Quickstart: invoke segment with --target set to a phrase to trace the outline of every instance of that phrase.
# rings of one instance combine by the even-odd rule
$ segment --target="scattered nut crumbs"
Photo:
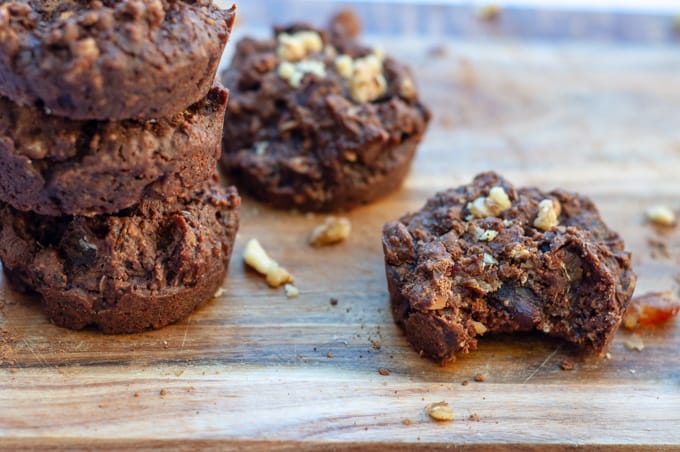
[[[216,298],[218,298],[225,294],[225,290],[223,288],[219,288],[215,293],[213,297]]]
[[[425,409],[428,415],[433,419],[440,422],[447,421],[452,421],[454,418],[454,414],[453,410],[446,401],[440,401],[442,402],[432,403],[427,405]]]
[[[318,247],[336,244],[341,242],[347,239],[351,232],[351,222],[346,218],[337,218],[332,216],[327,218],[324,223],[315,227],[312,231],[309,237],[309,243],[311,246]]]
[[[402,421],[402,425],[409,426],[413,424],[413,421],[407,418]]]
[[[326,356],[328,359],[332,359],[334,356],[331,352],[327,352]]]
[[[473,413],[469,416],[469,420],[476,422],[480,422],[480,418],[478,414],[477,413]]]
[[[661,226],[673,226],[677,223],[677,219],[675,214],[669,207],[661,205],[657,205],[652,207],[647,210],[646,215],[648,220],[654,224]]]
[[[291,299],[297,297],[299,294],[299,289],[293,285],[291,284],[285,284],[284,288],[287,298]]]
[[[570,360],[565,359],[561,361],[559,365],[561,369],[565,371],[569,371],[574,370],[575,366],[574,362]]]
[[[163,397],[167,395],[168,391],[165,389],[161,389],[159,393],[161,397]]]
[[[675,297],[673,292],[668,291],[666,292],[651,292],[634,298],[629,305],[624,314],[622,323],[625,328],[633,331],[639,327],[648,327],[658,325],[666,322],[677,316],[680,311],[680,302]]]
[[[391,373],[391,371],[385,368],[380,368],[378,371],[379,374],[383,376],[389,376]]]
[[[479,373],[474,376],[474,381],[477,382],[483,382],[485,381],[485,377],[483,374]]]
[[[266,276],[267,283],[273,288],[279,287],[284,284],[294,282],[294,278],[286,269],[282,267],[275,261],[268,256],[257,239],[251,239],[247,244],[245,250],[244,259],[247,264],[261,274]]]
[[[491,22],[497,20],[500,16],[502,12],[501,6],[496,4],[489,4],[485,5],[478,9],[476,14],[479,19],[485,21]]]
[[[645,348],[642,338],[639,334],[632,334],[624,340],[624,346],[630,351],[641,351]]]

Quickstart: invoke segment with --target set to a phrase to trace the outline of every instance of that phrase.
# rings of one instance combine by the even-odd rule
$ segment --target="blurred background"
[[[297,20],[301,17],[318,25],[322,24],[333,11],[343,7],[352,7],[363,18],[365,34],[438,37],[447,36],[511,36],[517,38],[537,37],[547,39],[572,39],[576,38],[641,42],[680,41],[680,18],[680,2],[675,0],[504,0],[491,2],[482,0],[363,0],[347,1],[325,0],[247,0],[238,3],[241,24],[253,30],[275,23]],[[224,6],[233,2],[220,0]],[[310,9],[316,13],[310,18]]]

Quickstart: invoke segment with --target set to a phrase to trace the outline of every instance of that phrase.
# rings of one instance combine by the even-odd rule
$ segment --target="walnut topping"
[[[328,217],[323,224],[319,225],[312,230],[309,239],[309,244],[316,247],[335,244],[343,241],[351,234],[351,222],[346,218]]]
[[[323,41],[319,33],[312,31],[300,31],[293,34],[282,33],[277,36],[278,42],[277,55],[285,61],[297,62],[305,59],[310,53],[319,52],[323,50]]]
[[[475,330],[476,334],[480,335],[484,335],[488,330],[488,329],[483,323],[476,321],[472,321],[472,324]]]
[[[437,421],[452,421],[454,418],[454,413],[452,409],[446,401],[440,401],[442,402],[432,403],[426,406],[426,411],[429,416],[433,419]]]
[[[411,78],[405,77],[400,81],[399,86],[399,95],[406,99],[413,99],[416,95],[416,91],[415,86]]]
[[[383,65],[381,59],[375,55],[369,55],[354,61],[352,74],[349,85],[349,93],[352,99],[359,103],[365,103],[373,101],[384,95],[387,91],[387,82],[383,72]]]
[[[484,218],[492,216],[497,216],[504,211],[509,209],[511,206],[511,202],[507,194],[503,188],[499,186],[495,186],[490,191],[488,197],[479,197],[472,202],[468,203],[467,207],[473,219],[476,218]]]
[[[495,230],[491,230],[479,229],[477,232],[477,240],[480,241],[484,241],[488,242],[492,241],[497,237],[499,233]]]
[[[498,262],[494,257],[487,253],[484,253],[483,258],[483,262],[485,266],[488,265],[496,265],[499,263]]]
[[[267,283],[272,287],[279,287],[284,284],[293,282],[294,278],[286,269],[282,267],[267,254],[257,239],[251,239],[247,244],[245,249],[244,258],[245,262],[259,273],[266,276]]]
[[[561,205],[557,200],[545,199],[539,203],[537,217],[533,223],[536,228],[545,231],[551,230],[559,224],[558,218],[561,212]]]
[[[642,337],[638,334],[632,334],[624,340],[624,346],[630,351],[640,351],[644,350],[645,346]]]
[[[354,66],[354,60],[348,55],[344,54],[336,57],[335,60],[335,67],[338,73],[344,78],[349,79],[352,77]]]
[[[280,78],[289,82],[292,87],[296,88],[300,86],[306,74],[313,74],[322,78],[326,76],[326,69],[324,63],[320,61],[301,61],[297,63],[283,62],[279,65],[278,74]]]
[[[666,206],[658,205],[659,206],[654,206],[647,210],[646,214],[648,219],[653,223],[658,225],[665,226],[672,226],[676,224],[677,220],[675,214],[671,209]]]

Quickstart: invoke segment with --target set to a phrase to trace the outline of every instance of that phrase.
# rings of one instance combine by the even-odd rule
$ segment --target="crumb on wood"
[[[575,364],[572,360],[564,359],[560,361],[559,365],[562,370],[566,371],[570,371],[575,369]]]
[[[486,379],[485,375],[480,373],[479,373],[474,376],[474,381],[477,382],[484,382]]]
[[[407,418],[403,420],[402,419],[402,424],[406,426],[409,426],[413,424],[413,421],[411,419]]]
[[[161,389],[159,393],[161,397],[165,397],[168,393],[167,389],[163,388],[164,389]]]
[[[184,369],[180,369],[178,370],[174,372],[176,373],[174,373],[176,377],[178,377],[182,376],[185,370]]]
[[[677,300],[673,292],[667,291],[665,292],[651,292],[635,297],[628,306],[623,316],[622,326],[629,330],[634,330],[640,327],[649,327],[663,324],[669,321],[675,317],[680,313],[680,301]]]
[[[337,244],[347,239],[351,232],[351,223],[348,218],[327,217],[325,222],[315,227],[311,232],[309,238],[309,244],[314,247],[319,247]]]
[[[612,356],[610,352],[606,352],[605,355],[605,359],[609,360],[613,357]]]
[[[463,386],[467,386],[469,383],[469,381],[467,380],[463,380],[461,384]]]
[[[629,336],[624,340],[624,345],[627,350],[632,351],[640,351],[644,350],[645,346],[642,337],[638,334],[633,334]]]
[[[375,350],[380,350],[382,347],[381,342],[376,340],[371,340],[372,348]]]
[[[287,298],[289,299],[296,298],[299,294],[299,289],[295,286],[291,284],[285,284],[284,287],[285,293]]]
[[[380,368],[378,371],[378,373],[382,376],[389,376],[391,373],[391,371],[385,368]]]
[[[219,298],[223,295],[225,294],[225,289],[220,287],[215,293],[213,297],[215,298]]]
[[[480,422],[480,418],[478,414],[477,413],[473,413],[469,415],[469,420],[476,422]]]
[[[648,237],[647,242],[651,249],[650,252],[651,257],[655,259],[662,257],[668,259],[672,257],[667,244],[664,240],[658,238],[652,237]]]
[[[329,301],[331,306],[337,306],[339,301],[337,300],[339,299],[334,298],[330,298],[330,300]]]
[[[134,392],[133,396],[136,398],[139,398],[140,396],[139,392]]]
[[[453,410],[446,401],[440,401],[442,402],[432,403],[427,405],[425,410],[430,417],[435,420],[441,422],[452,421],[454,418],[454,414]]]
[[[334,358],[334,356],[332,352],[327,352],[326,356],[329,360],[330,359]]]

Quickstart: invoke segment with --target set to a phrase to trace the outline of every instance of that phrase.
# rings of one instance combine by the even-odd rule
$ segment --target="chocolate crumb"
[[[467,386],[469,383],[469,381],[467,380],[463,380],[461,384],[463,386]]]
[[[413,424],[413,421],[407,418],[402,421],[402,425],[409,426]]]
[[[483,374],[479,373],[474,376],[474,381],[477,382],[483,382],[485,381],[485,377]]]
[[[326,356],[328,359],[332,359],[334,357],[333,353],[329,352],[327,352]]]
[[[139,398],[140,396],[139,392],[135,392],[134,395],[135,398]]]
[[[477,413],[473,413],[469,416],[469,420],[476,422],[480,422],[480,418],[478,414]]]
[[[380,368],[378,371],[379,374],[383,376],[389,376],[391,373],[391,371],[385,368]]]
[[[333,306],[337,306],[338,304],[338,299],[334,298],[331,298],[330,301],[330,305]]]
[[[159,394],[160,394],[161,397],[167,396],[168,392],[165,388],[161,389]]]
[[[381,348],[381,343],[378,341],[371,341],[373,349],[376,350],[380,350]]]
[[[569,371],[574,370],[575,366],[574,362],[566,359],[565,359],[561,361],[559,365],[561,369],[565,371]]]

